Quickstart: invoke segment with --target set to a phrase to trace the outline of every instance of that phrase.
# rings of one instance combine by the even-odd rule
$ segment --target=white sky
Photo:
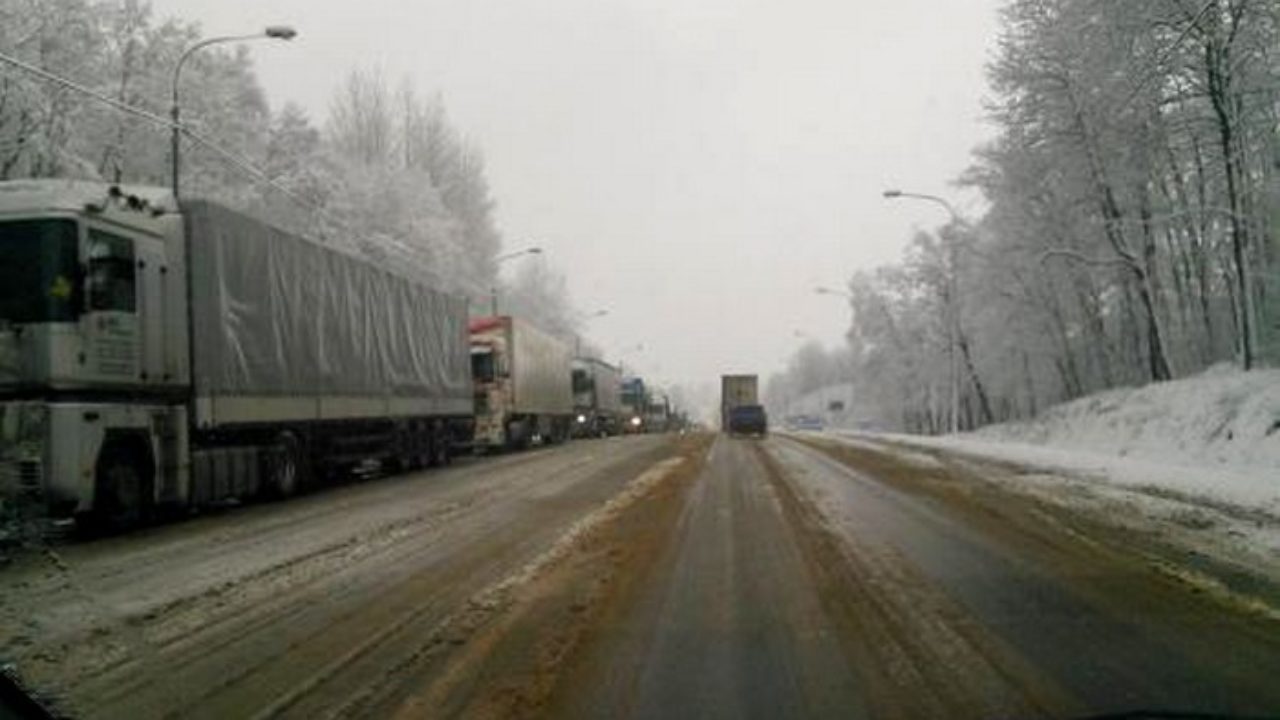
[[[832,346],[840,342],[850,316],[839,299],[815,295],[815,285],[840,286],[852,272],[896,259],[915,228],[939,225],[946,216],[935,206],[882,199],[881,190],[892,186],[953,196],[963,208],[976,209],[976,198],[958,195],[948,184],[969,164],[970,150],[990,133],[982,120],[983,66],[995,44],[997,0],[560,0],[540,2],[521,0],[153,0],[156,14],[200,22],[206,34],[241,33],[284,22],[300,31],[293,43],[254,43],[252,54],[273,107],[297,101],[321,124],[332,88],[355,66],[379,68],[393,84],[408,75],[425,94],[441,90],[454,122],[483,148],[507,247],[543,246],[549,261],[566,273],[577,307],[587,312],[606,307],[610,315],[593,321],[587,334],[611,356],[662,380],[704,383],[725,372],[773,372],[806,335]]]

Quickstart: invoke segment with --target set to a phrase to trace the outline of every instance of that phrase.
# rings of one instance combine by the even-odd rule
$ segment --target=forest
[[[1223,361],[1247,369],[1280,362],[1280,17],[1276,0],[1011,0],[1002,6],[999,43],[989,63],[987,111],[994,139],[974,151],[972,166],[952,183],[982,196],[983,213],[972,219],[958,213],[937,230],[917,232],[897,263],[852,275],[846,287],[852,319],[844,346],[829,352],[813,342],[799,349],[786,370],[773,378],[769,395],[775,404],[833,382],[855,382],[864,412],[883,428],[934,433],[1026,417],[1047,406],[1116,386],[1158,382],[1194,374]]]
[[[487,311],[491,290],[500,284],[496,261],[503,248],[480,148],[450,120],[440,95],[420,92],[408,78],[393,83],[376,70],[358,67],[336,80],[326,118],[317,121],[295,104],[273,105],[257,79],[247,44],[214,44],[191,55],[181,74],[182,124],[207,143],[183,141],[181,182],[183,196],[212,198],[295,231],[385,263],[411,267],[441,287],[470,298],[477,312]],[[204,38],[198,25],[173,18],[157,18],[149,4],[135,0],[0,0],[0,52],[74,83],[105,98],[167,119],[174,68],[185,51]],[[5,66],[0,73],[0,179],[66,177],[165,187],[170,185],[169,128],[115,109],[101,100]],[[579,320],[571,307],[564,277],[541,258],[516,264],[513,280],[500,288],[504,309],[515,308],[555,333],[571,337]]]

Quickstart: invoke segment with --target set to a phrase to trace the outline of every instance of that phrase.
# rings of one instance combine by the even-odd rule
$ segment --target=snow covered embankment
[[[1205,500],[1280,516],[1280,369],[1245,371],[1219,365],[1198,376],[1136,388],[1115,389],[1050,408],[1033,420],[991,426],[969,434],[936,438],[895,436],[896,441],[954,450],[1075,475],[1081,475],[1144,491]]]

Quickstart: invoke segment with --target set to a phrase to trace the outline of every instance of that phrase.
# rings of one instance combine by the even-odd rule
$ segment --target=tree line
[[[183,123],[266,172],[266,185],[196,143],[183,143],[182,195],[213,198],[280,225],[385,263],[411,268],[442,288],[470,298],[477,313],[488,309],[490,289],[499,284],[495,260],[502,247],[481,152],[450,120],[440,95],[422,97],[407,79],[394,86],[375,71],[355,69],[334,89],[327,117],[318,125],[296,104],[273,108],[259,83],[245,45],[215,45],[193,54],[183,70],[181,88]],[[0,0],[0,51],[128,105],[165,117],[168,113],[172,70],[183,52],[202,38],[198,25],[177,19],[157,19],[148,3],[137,0]],[[0,179],[52,177],[99,179],[105,182],[169,186],[169,133],[72,90],[38,82],[6,67],[0,71]],[[559,334],[572,334],[575,323],[562,276],[539,261],[523,269],[504,293],[523,314]]]
[[[958,385],[957,412],[961,429],[1032,415],[1040,408],[1114,386],[1170,380],[1227,360],[1247,369],[1280,360],[1280,3],[1270,0],[1011,0],[1002,7],[999,46],[988,68],[995,139],[975,151],[973,165],[956,183],[981,192],[987,209],[979,219],[956,221],[912,238],[900,262],[854,275],[848,283],[853,322],[847,335],[850,375],[882,426],[916,432],[941,432],[949,427],[953,375]]]

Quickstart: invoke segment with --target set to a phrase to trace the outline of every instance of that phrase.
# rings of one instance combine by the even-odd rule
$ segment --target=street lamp
[[[955,434],[958,430],[959,384],[958,358],[956,351],[959,316],[957,289],[957,254],[954,240],[947,241],[949,270],[948,275],[948,304],[951,316],[948,323],[949,341],[949,366],[951,402],[949,422],[950,433]],[[898,199],[902,198],[922,200],[940,205],[949,213],[952,221],[957,227],[965,225],[964,221],[951,203],[939,196],[921,193],[905,192],[899,189],[889,189],[882,192],[885,199]]]
[[[298,34],[293,27],[280,25],[267,27],[260,33],[241,35],[212,37],[196,43],[187,49],[180,57],[173,71],[171,87],[172,96],[170,114],[172,122],[171,135],[171,179],[173,196],[178,199],[180,183],[180,97],[179,93],[181,72],[186,62],[194,52],[214,44],[262,39],[291,40]]]
[[[499,256],[494,260],[495,265],[500,265],[505,262],[529,255],[539,255],[543,253],[543,248],[534,246]],[[491,314],[496,317],[498,314],[498,291],[496,284],[490,288],[491,310]]]
[[[606,309],[601,309],[586,315],[582,319],[583,323],[602,317],[607,316],[610,312]],[[581,335],[575,332],[575,357],[581,355]]]
[[[527,248],[502,255],[495,258],[495,265],[518,258],[525,255],[538,255],[543,253],[543,248],[536,246]]]
[[[887,189],[882,194],[887,199],[917,199],[935,203],[943,207],[950,215],[953,221],[957,224],[964,224],[963,220],[952,204],[940,196],[922,193],[906,192],[899,189]]]
[[[625,360],[632,358],[644,352],[646,346],[642,343],[638,343],[632,346],[629,346],[618,351],[619,363],[619,371],[621,375],[625,376],[626,372],[625,365]]]
[[[815,293],[819,295],[836,296],[851,300],[852,296],[850,292],[820,286],[815,288]]]

